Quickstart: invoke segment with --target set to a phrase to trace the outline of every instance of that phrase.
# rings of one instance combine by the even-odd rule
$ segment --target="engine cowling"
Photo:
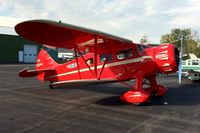
[[[156,62],[158,69],[158,70],[160,73],[167,74],[175,72],[178,70],[179,60],[179,52],[177,48],[178,47],[176,47],[172,44],[161,44],[161,45],[154,47],[148,48],[146,52],[148,52],[146,53],[154,58],[152,59]]]

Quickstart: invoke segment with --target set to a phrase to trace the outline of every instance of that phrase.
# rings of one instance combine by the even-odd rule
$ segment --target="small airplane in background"
[[[188,79],[193,80],[200,80],[200,58],[197,58],[196,55],[195,55],[192,53],[189,54],[190,58],[191,59],[183,60],[182,63],[182,68],[183,72]]]
[[[149,46],[133,43],[131,40],[94,30],[64,23],[46,20],[31,20],[20,23],[15,26],[15,30],[20,36],[37,43],[46,45],[74,50],[75,55],[75,59],[62,64],[55,62],[45,49],[41,49],[38,55],[35,70],[29,70],[26,68],[19,72],[19,76],[24,77],[30,77],[37,76],[38,79],[42,81],[46,81],[50,82],[49,87],[53,88],[54,86],[73,83],[100,83],[119,82],[129,87],[129,91],[125,93],[120,97],[123,101],[137,105],[146,102],[153,95],[159,97],[166,95],[167,88],[161,85],[157,84],[156,77],[159,73],[166,74],[172,73],[177,71],[179,63],[179,50],[172,44],[162,44],[158,46]],[[135,84],[127,84],[125,81],[131,80],[135,78]],[[143,87],[148,83],[149,83],[149,87]]]

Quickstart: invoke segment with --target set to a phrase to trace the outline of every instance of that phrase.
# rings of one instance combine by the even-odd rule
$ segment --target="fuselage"
[[[111,50],[112,52],[108,54],[97,54],[95,57],[94,53],[88,53],[84,55],[77,57],[77,59],[74,59],[63,64],[56,64],[54,73],[47,74],[43,80],[46,80],[52,82],[66,81],[77,80],[127,80],[135,78],[138,72],[144,72],[144,77],[148,77],[155,76],[158,72],[163,73],[165,72],[160,68],[160,62],[166,66],[161,67],[169,67],[178,64],[174,64],[176,61],[173,54],[172,60],[166,57],[159,60],[158,53],[157,49],[161,49],[166,52],[161,54],[165,54],[166,56],[170,55],[168,48],[172,45],[165,45],[161,47],[146,47],[142,45],[138,44],[134,44],[124,48]],[[166,71],[168,73],[174,71],[174,68],[170,68],[170,69]],[[38,68],[36,63],[36,70],[40,69],[40,65]],[[174,55],[174,48],[173,50],[172,49]],[[40,60],[40,57],[37,58]],[[41,79],[40,77],[37,78]]]

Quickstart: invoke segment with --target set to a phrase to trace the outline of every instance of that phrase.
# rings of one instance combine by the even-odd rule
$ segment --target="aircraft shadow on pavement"
[[[198,82],[190,82],[192,83],[180,85],[176,87],[167,87],[169,88],[167,93],[164,97],[160,98],[151,97],[151,99],[146,103],[139,105],[142,106],[159,106],[166,105],[164,106],[177,105],[182,106],[199,105],[200,103],[200,83]],[[106,98],[96,101],[96,105],[97,104],[105,106],[114,106],[133,105],[124,102],[119,99],[120,96],[124,93],[129,90],[129,89],[123,86],[118,83],[110,83],[112,84],[102,85],[98,85],[80,86],[72,86],[66,88],[71,89],[79,89],[83,90],[92,91],[100,93],[111,94],[111,96],[107,96]],[[54,89],[63,89],[67,87],[65,87],[58,87]]]
[[[124,102],[120,100],[120,96],[111,96],[113,97],[109,97],[96,101],[96,105],[97,104],[105,106],[118,106],[131,105],[135,105],[133,104]],[[137,105],[140,106],[161,106],[166,104],[167,103],[166,101],[159,98],[156,98],[152,97],[148,102]]]
[[[68,90],[68,89],[72,90],[70,89],[75,90],[73,89],[79,90],[83,90],[96,92],[101,93],[110,94],[114,94],[119,95],[124,93],[129,90],[130,90],[129,88],[125,87],[119,83],[109,83],[105,84],[91,84],[93,85],[89,84],[90,85],[86,84],[83,84],[85,85],[81,84],[80,85],[78,84],[74,84],[62,86],[58,86],[53,89],[59,89],[64,90],[64,89]]]
[[[200,103],[200,83],[198,82],[194,82],[192,83],[175,87],[169,87],[167,94],[163,97],[161,98],[151,97],[149,101],[145,103],[140,105],[141,106],[169,106],[173,105],[182,106],[186,106],[199,105]],[[101,98],[98,102],[97,100],[96,103],[101,105],[108,106],[118,106],[129,105],[133,105],[124,102],[119,99],[120,95],[123,94],[122,92],[117,94],[119,94],[119,96],[112,96],[102,99]]]
[[[198,82],[192,82],[194,83],[183,85],[181,85],[175,88],[169,88],[168,94],[166,95],[165,99],[168,101],[169,105],[178,105],[182,106],[199,105],[200,103],[200,83]]]

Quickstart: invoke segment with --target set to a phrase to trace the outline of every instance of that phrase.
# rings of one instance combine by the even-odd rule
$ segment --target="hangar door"
[[[24,63],[35,63],[36,62],[37,54],[37,46],[35,45],[24,45]]]

